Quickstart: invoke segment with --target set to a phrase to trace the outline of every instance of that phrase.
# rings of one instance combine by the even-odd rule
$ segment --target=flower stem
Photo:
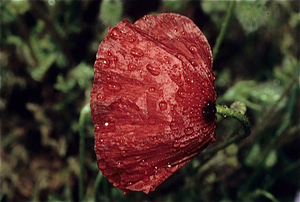
[[[229,22],[233,12],[234,4],[235,6],[235,1],[231,1],[224,21],[222,24],[221,30],[216,40],[216,42],[213,48],[213,59],[215,60],[216,57],[219,51],[219,49],[224,38]]]
[[[245,115],[242,114],[236,111],[225,106],[216,105],[217,113],[225,117],[232,117],[240,121],[244,128],[244,133],[241,135],[237,135],[230,138],[225,142],[221,144],[210,149],[206,150],[202,152],[205,156],[209,156],[212,155],[218,151],[225,148],[231,144],[249,136],[251,132],[250,127],[250,123]]]
[[[84,172],[85,154],[85,134],[84,129],[86,117],[89,113],[90,115],[90,106],[88,102],[81,110],[79,120],[79,139],[80,137],[79,144],[79,159],[80,167],[79,186],[79,201],[83,201],[84,199]]]
[[[225,106],[216,105],[217,113],[225,117],[230,116],[228,117],[232,117],[240,121],[244,128],[245,137],[249,136],[251,132],[250,131],[250,124],[246,116],[232,109]]]

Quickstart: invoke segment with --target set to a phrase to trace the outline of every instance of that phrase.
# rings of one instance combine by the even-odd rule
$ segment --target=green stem
[[[103,173],[99,172],[96,179],[95,183],[94,194],[95,202],[99,202],[100,200],[99,194],[100,184],[102,180],[103,175],[101,174]]]
[[[224,21],[222,24],[221,30],[216,40],[216,42],[213,48],[213,59],[215,60],[216,57],[219,51],[219,49],[224,38],[229,22],[232,15],[235,4],[235,1],[231,1]]]
[[[89,113],[90,115],[90,106],[88,102],[82,109],[80,113],[79,122],[79,138],[80,136],[79,145],[79,159],[80,167],[79,186],[79,201],[83,201],[84,199],[84,173],[85,155],[85,134],[84,129],[86,117]]]
[[[207,156],[209,156],[215,153],[220,150],[225,148],[231,144],[245,138],[250,135],[251,132],[250,127],[250,123],[245,115],[242,114],[236,111],[225,106],[216,105],[217,113],[225,117],[232,117],[240,121],[244,128],[244,133],[241,135],[237,135],[228,139],[227,141],[203,152],[202,153]]]

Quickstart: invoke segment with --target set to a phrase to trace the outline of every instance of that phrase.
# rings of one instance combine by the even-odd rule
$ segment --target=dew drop
[[[171,58],[167,56],[162,57],[165,59],[165,63],[167,63],[167,64],[171,63],[170,60],[171,62]]]
[[[126,157],[127,155],[125,150],[122,150],[121,152],[121,156]]]
[[[185,134],[189,135],[193,133],[194,131],[195,130],[191,127],[187,127],[189,128],[186,128],[184,132],[185,132]]]
[[[118,30],[120,29],[116,27],[112,29],[110,35],[114,40],[115,40],[121,37],[122,34],[120,30]]]
[[[199,138],[198,141],[200,143],[204,140],[201,138]]]
[[[190,60],[192,65],[195,67],[199,66],[200,64],[198,60],[199,59],[194,58]]]
[[[144,54],[142,50],[138,48],[135,47],[131,49],[130,54],[137,57],[142,57]]]
[[[105,164],[104,160],[98,160],[98,168],[101,170],[105,170],[107,167],[106,162]]]
[[[106,99],[106,95],[104,94],[99,94],[98,96],[97,94],[97,99],[101,101],[104,101]]]
[[[116,130],[115,123],[112,121],[106,121],[103,123],[103,127],[101,127],[101,132],[103,129],[103,132],[114,132]]]
[[[136,39],[134,37],[130,37],[129,40],[129,42],[133,43]]]
[[[107,85],[107,89],[114,92],[117,92],[121,90],[121,85],[117,83],[111,83]]]
[[[135,70],[136,69],[136,65],[132,64],[129,64],[128,66],[128,70],[131,71]]]
[[[161,111],[168,109],[167,108],[167,103],[165,101],[161,101],[159,104],[159,107]]]
[[[173,166],[169,164],[166,166],[166,170],[171,173],[173,173],[177,171],[178,167],[178,165],[175,165]]]
[[[96,64],[94,65],[98,66],[103,67],[108,67],[110,63],[108,59],[103,58],[99,58],[96,60]]]
[[[139,163],[140,165],[141,166],[143,167],[148,166],[148,163],[144,160],[143,160]]]
[[[172,121],[171,120],[170,125],[171,130],[178,130],[179,128],[178,123],[176,121]]]
[[[183,91],[185,90],[180,89],[179,91],[178,89],[178,93],[179,97],[184,98],[186,98],[188,96],[187,92]]]
[[[201,83],[203,87],[204,86],[206,89],[208,85],[208,83],[206,82],[203,82]]]
[[[150,125],[154,125],[156,123],[156,119],[155,116],[150,116],[148,120],[148,122]]]
[[[149,91],[153,93],[154,91],[155,93],[155,87],[151,87],[150,86]]]
[[[202,131],[204,132],[202,133],[207,133],[209,131],[209,127],[204,127]]]
[[[146,67],[149,72],[154,76],[158,76],[159,75],[161,70],[160,69],[158,66],[154,65],[152,65],[148,64]]]
[[[195,46],[191,45],[189,49],[190,49],[190,51],[194,54],[198,52],[197,48]]]
[[[117,167],[119,168],[123,168],[124,166],[125,165],[121,162],[118,162]]]
[[[174,147],[177,148],[180,146],[181,142],[177,140],[175,140],[173,144]]]

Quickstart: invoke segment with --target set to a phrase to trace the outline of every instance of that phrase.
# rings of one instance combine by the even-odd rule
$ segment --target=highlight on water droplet
[[[124,166],[125,165],[121,162],[118,162],[117,165],[118,168],[123,168]]]
[[[96,60],[96,64],[94,65],[99,66],[105,68],[109,67],[109,65],[110,63],[108,59],[104,58],[99,58]]]
[[[131,63],[129,64],[128,65],[128,70],[131,71],[135,70],[136,69],[136,65],[135,65]]]
[[[186,98],[188,95],[188,93],[182,89],[179,89],[178,92],[178,96],[182,98]]]
[[[117,92],[121,90],[121,85],[117,83],[110,83],[107,85],[107,89],[111,91]]]
[[[181,142],[177,140],[175,140],[173,144],[174,147],[177,148],[180,146]]]
[[[105,161],[100,159],[100,160],[97,161],[98,167],[100,170],[105,170],[107,167],[106,163],[105,162]]]
[[[110,35],[114,40],[115,40],[121,37],[122,34],[120,30],[118,30],[120,29],[116,27],[112,29]]]
[[[141,164],[139,165],[143,167],[148,166],[148,162],[147,162],[144,160],[143,160],[138,164]]]
[[[161,70],[160,69],[158,66],[150,64],[149,63],[146,67],[149,72],[154,76],[158,76],[159,75]]]
[[[165,101],[161,101],[160,103],[159,101],[159,107],[161,111],[168,109],[167,108],[167,103]]]
[[[191,127],[189,127],[184,130],[185,134],[189,135],[193,133],[194,131],[195,130]]]
[[[155,92],[155,87],[150,87],[149,90],[149,92],[153,92],[151,93]]]
[[[98,96],[97,94],[97,99],[101,101],[104,101],[106,99],[106,95],[104,94],[99,94]]]
[[[172,121],[171,120],[170,125],[171,130],[178,130],[179,128],[178,123],[176,121]]]
[[[127,155],[125,150],[122,150],[121,152],[121,156],[126,157]]]
[[[177,171],[178,167],[178,165],[175,165],[173,166],[169,164],[166,166],[166,170],[171,173],[173,173]]]
[[[195,46],[191,45],[189,49],[190,49],[190,51],[194,54],[198,52],[198,50]]]
[[[130,50],[130,54],[137,57],[142,57],[144,54],[142,50],[138,48],[135,47]]]

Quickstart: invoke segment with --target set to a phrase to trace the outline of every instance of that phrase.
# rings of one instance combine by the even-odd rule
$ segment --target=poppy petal
[[[215,140],[215,103],[216,97],[214,89],[214,76],[212,72],[212,59],[211,50],[207,40],[198,27],[188,18],[177,14],[169,13],[170,14],[148,15],[132,24],[125,19],[113,28],[109,28],[106,36],[99,46],[94,67],[95,74],[93,88],[91,94],[91,105],[92,117],[95,127],[95,148],[98,166],[105,177],[115,186],[127,193],[131,191],[141,191],[148,193],[152,191],[166,179],[183,166]]]

